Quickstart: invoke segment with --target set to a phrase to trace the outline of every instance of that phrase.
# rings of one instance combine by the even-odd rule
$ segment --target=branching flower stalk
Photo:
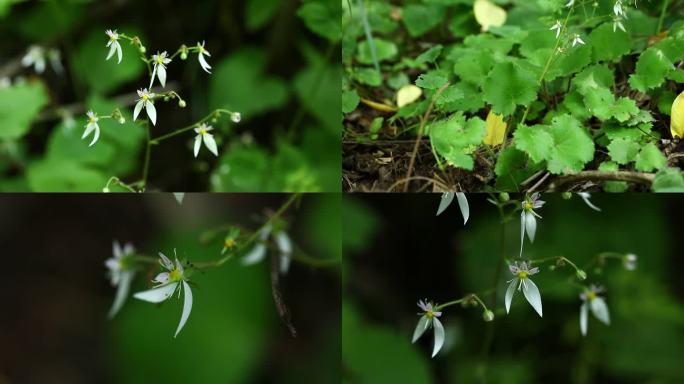
[[[146,64],[150,81],[148,87],[142,87],[137,90],[138,97],[133,112],[133,120],[137,121],[143,110],[154,127],[157,123],[157,110],[154,103],[158,101],[168,102],[176,99],[180,108],[185,108],[187,103],[178,92],[172,90],[168,91],[153,91],[154,80],[158,79],[162,89],[166,86],[167,74],[167,67],[172,64],[174,59],[179,56],[181,60],[187,60],[189,54],[197,54],[197,59],[200,66],[206,73],[211,74],[211,67],[207,60],[211,55],[205,46],[205,41],[192,46],[183,44],[170,56],[167,51],[159,52],[148,57],[146,48],[137,36],[132,37],[114,30],[106,30],[108,41],[105,46],[108,50],[105,60],[110,60],[116,53],[117,63],[121,63],[123,56],[121,41],[126,41],[137,49],[141,60]],[[194,139],[193,153],[196,158],[202,143],[215,156],[219,156],[219,150],[213,134],[207,133],[214,128],[206,124],[210,120],[214,123],[218,122],[220,117],[229,116],[232,123],[238,123],[241,119],[240,113],[226,109],[216,109],[200,120],[190,125],[157,137],[153,137],[147,119],[141,119],[141,124],[145,125],[146,137],[145,156],[140,180],[132,183],[126,183],[115,177],[110,178],[102,191],[109,192],[112,186],[118,185],[129,191],[144,191],[147,185],[152,146],[157,145],[164,140],[194,130],[197,135]],[[110,115],[99,115],[93,111],[88,111],[88,119],[82,139],[94,134],[89,146],[93,146],[99,138],[100,130],[98,121],[102,119],[115,118],[121,125],[126,122],[120,110],[116,109]]]

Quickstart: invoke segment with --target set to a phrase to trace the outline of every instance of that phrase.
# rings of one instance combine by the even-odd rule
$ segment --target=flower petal
[[[458,203],[460,209],[464,220],[464,225],[465,225],[469,217],[469,207],[467,199],[465,195],[465,193],[460,192],[456,192],[456,196]]]
[[[610,318],[608,308],[606,304],[604,299],[600,297],[596,297],[596,298],[590,301],[590,308],[594,316],[599,320],[608,326],[610,323]]]
[[[165,87],[166,79],[167,75],[166,73],[166,69],[163,65],[159,65],[157,69],[157,75],[162,87]]]
[[[523,287],[523,291],[524,295],[527,300],[542,318],[542,303],[540,293],[538,288],[534,282],[530,279],[526,277]]]
[[[218,156],[218,152],[216,143],[214,137],[210,134],[206,133],[203,135],[203,141],[205,145],[209,150],[211,152],[216,156]]]
[[[159,283],[163,283],[161,284],[168,282],[169,278],[169,273],[167,272],[161,272],[163,273],[159,273],[153,280],[153,282]]]
[[[182,316],[176,332],[174,338],[177,336],[180,331],[184,326],[188,319],[192,308],[193,302],[193,298],[191,289],[189,285],[184,281],[182,281],[184,293],[184,302]]]
[[[167,269],[168,270],[172,270],[173,268],[173,264],[170,259],[161,252],[159,252],[158,255],[160,256],[161,260],[159,261],[161,266]]]
[[[433,358],[437,354],[442,347],[444,343],[445,337],[445,331],[443,326],[437,317],[433,317],[434,338],[435,338],[434,342],[434,346],[432,356]]]
[[[117,41],[115,44],[116,46],[118,58],[118,64],[120,64],[122,60],[122,49],[119,43]]]
[[[241,263],[244,265],[250,265],[255,264],[263,260],[266,255],[266,248],[265,244],[260,243],[255,245],[250,252],[248,252],[246,256],[242,259]]]
[[[116,50],[116,44],[111,44],[110,47],[108,54],[106,58],[106,60],[109,60],[115,52]]]
[[[580,192],[578,194],[589,207],[594,210],[599,212],[602,210],[590,202],[590,194],[586,192]]]
[[[414,331],[412,339],[412,343],[415,343],[423,334],[429,327],[429,320],[427,316],[423,315],[420,319]]]
[[[136,293],[133,296],[134,298],[153,303],[159,303],[167,299],[172,296],[179,283],[178,282],[174,282],[169,284],[163,285],[149,290]]]
[[[94,129],[94,124],[90,123],[86,125],[86,129],[83,134],[81,138],[82,139],[86,138],[95,128]]]
[[[130,285],[133,279],[135,272],[133,271],[126,271],[121,273],[121,279],[119,282],[117,290],[113,304],[107,316],[111,319],[119,312],[126,300],[130,289]]]
[[[526,216],[525,227],[526,225],[526,230],[528,237],[530,240],[530,242],[534,242],[535,235],[536,231],[536,219],[534,215],[530,213],[529,212]]]
[[[146,101],[145,106],[146,111],[148,116],[154,125],[156,125],[156,119],[157,115],[156,113],[156,109],[151,101]]]
[[[201,135],[197,135],[195,138],[194,149],[194,157],[197,157],[200,149],[202,140]]]
[[[210,72],[211,67],[206,61],[203,54],[199,54],[198,57],[199,62],[203,70],[208,73],[211,74],[211,70]]]
[[[151,89],[157,72],[157,64],[155,63],[153,67],[153,72],[152,72],[150,84],[148,88]]]
[[[275,241],[277,246],[280,251],[280,274],[286,274],[289,270],[292,253],[292,243],[290,238],[286,232],[280,230],[275,236]]]
[[[452,202],[454,197],[454,192],[446,192],[441,195],[441,198],[439,206],[436,214],[437,216],[441,214]]]
[[[523,210],[521,213],[521,218],[520,222],[521,232],[520,251],[520,257],[522,257],[523,246],[524,240],[525,230],[526,216],[526,212]]]
[[[144,104],[144,100],[141,99],[141,100],[136,103],[134,110],[133,120],[135,121],[137,118]]]
[[[587,306],[586,301],[581,305],[580,310],[580,326],[581,334],[586,337],[587,331],[588,309]]]
[[[92,123],[92,125],[94,128],[94,135],[93,139],[89,145],[90,146],[94,145],[97,141],[99,139],[100,133],[99,127],[97,123]]]
[[[518,279],[514,278],[510,282],[505,294],[505,305],[507,313],[509,313],[510,307],[515,291],[516,284],[518,283]]]

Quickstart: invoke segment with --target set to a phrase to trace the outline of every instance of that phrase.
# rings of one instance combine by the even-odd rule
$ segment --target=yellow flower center
[[[424,314],[430,319],[432,319],[434,317],[434,313],[431,309]]]
[[[142,100],[145,101],[147,101],[149,99],[149,95],[147,94],[143,94],[142,96]]]
[[[528,277],[529,273],[527,271],[521,270],[517,273],[517,275],[520,279],[524,279]]]
[[[526,201],[524,204],[524,209],[528,211],[532,210],[533,209],[533,205],[532,204],[530,201]]]
[[[176,269],[174,269],[169,273],[169,277],[171,281],[177,281],[181,279],[181,274],[180,270]]]
[[[163,64],[163,58],[161,56],[157,56],[156,60],[157,64]]]
[[[593,301],[597,296],[596,292],[592,291],[588,291],[586,296],[589,301]]]
[[[202,136],[203,135],[207,134],[207,130],[203,128],[201,128],[199,132]]]
[[[231,248],[235,246],[235,240],[233,239],[228,239],[224,241],[224,247],[227,248]]]

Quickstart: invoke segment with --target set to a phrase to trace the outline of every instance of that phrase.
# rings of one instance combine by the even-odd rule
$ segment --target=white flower
[[[626,17],[624,9],[622,7],[622,0],[616,0],[614,4],[613,10],[615,15],[616,16],[620,17],[621,16]]]
[[[289,270],[289,268],[292,256],[292,243],[290,238],[288,234],[283,231],[279,231],[274,237],[275,242],[278,249],[280,253],[280,274],[286,274]]]
[[[581,38],[579,35],[580,34],[575,34],[572,41],[572,46],[574,47],[579,44],[580,45],[584,45],[585,43]]]
[[[575,0],[569,0],[567,4],[566,3],[565,7],[572,7],[574,4]]]
[[[86,138],[92,132],[94,132],[94,137],[89,146],[92,146],[98,140],[100,133],[99,125],[97,123],[99,119],[96,114],[91,109],[87,113],[88,119],[89,119],[87,124],[85,127],[86,129],[82,135],[82,139]]]
[[[539,268],[530,268],[531,265],[524,261],[519,263],[515,261],[514,265],[509,265],[509,270],[514,276],[514,278],[508,281],[509,285],[505,294],[505,304],[507,313],[509,312],[512,299],[516,290],[516,284],[518,292],[521,288],[526,299],[539,315],[542,316],[542,304],[539,290],[535,283],[529,277],[539,272]]]
[[[206,61],[204,55],[211,57],[211,54],[204,48],[205,42],[203,41],[200,45],[199,41],[197,44],[198,54],[198,60],[203,70],[211,75],[211,70],[210,72],[211,67]]]
[[[442,324],[438,318],[442,315],[443,312],[435,311],[431,302],[419,300],[417,304],[423,312],[418,314],[421,317],[413,333],[412,343],[415,343],[423,334],[426,330],[432,326],[434,329],[434,345],[432,355],[433,358],[443,346],[445,338],[445,331]]]
[[[627,32],[623,24],[622,23],[620,18],[615,18],[613,22],[613,30],[615,33],[618,28],[622,30],[623,32]]]
[[[46,57],[45,50],[43,47],[36,45],[31,45],[26,53],[23,57],[21,61],[22,66],[27,67],[34,66],[35,73],[43,73],[45,69],[46,65]]]
[[[241,120],[241,114],[238,112],[233,112],[231,115],[231,120],[235,123],[239,123]]]
[[[261,230],[259,234],[259,238],[255,245],[245,256],[241,261],[243,265],[252,265],[258,263],[264,259],[266,255],[267,248],[265,243],[270,235],[272,228],[269,224]]]
[[[205,147],[216,156],[218,156],[218,152],[216,143],[214,138],[212,134],[208,133],[210,131],[214,129],[210,126],[208,126],[203,123],[198,127],[193,130],[198,134],[195,138],[194,149],[194,156],[197,157],[200,149],[201,143],[204,142]]]
[[[583,302],[580,308],[580,329],[583,336],[586,336],[587,332],[588,314],[588,310],[591,310],[592,314],[600,321],[607,325],[610,325],[610,318],[608,308],[604,299],[597,295],[603,292],[603,287],[592,285],[579,295]]]
[[[560,35],[562,29],[562,25],[560,21],[558,19],[555,24],[549,29],[552,30],[556,30],[556,37],[557,39]]]
[[[623,267],[627,270],[632,271],[636,269],[637,257],[635,254],[628,254],[623,257]]]
[[[601,209],[596,206],[590,201],[591,195],[590,193],[586,192],[580,192],[578,193],[577,193],[590,208],[596,211],[601,211]]]
[[[279,252],[280,274],[286,274],[289,270],[293,251],[293,247],[291,239],[285,231],[281,230],[274,233],[271,225],[267,225],[259,232],[259,238],[254,246],[245,256],[241,262],[244,265],[251,265],[259,263],[265,258],[267,251],[267,239],[272,235],[276,246]],[[239,235],[239,231],[230,236],[232,241]],[[224,250],[230,247],[224,246]]]
[[[137,90],[139,97],[135,106],[133,120],[135,121],[142,108],[145,108],[148,116],[154,125],[156,125],[156,110],[152,101],[156,95],[156,94],[148,92],[146,88],[141,90]]]
[[[542,207],[546,203],[539,199],[539,193],[534,192],[531,196],[526,196],[525,200],[522,202],[521,221],[521,246],[520,255],[522,255],[523,244],[525,234],[526,232],[531,243],[533,242],[536,234],[536,217],[541,218],[534,210]]]
[[[465,193],[459,192],[446,192],[441,195],[440,203],[436,215],[440,215],[452,202],[455,195],[464,220],[464,226],[469,218],[469,207],[467,199]]]
[[[115,240],[112,247],[113,256],[105,261],[105,266],[108,268],[112,286],[117,286],[117,290],[114,302],[108,314],[109,318],[113,318],[123,306],[127,297],[135,272],[128,261],[135,251],[133,245],[129,243],[125,244],[122,249],[119,243]]]
[[[159,284],[152,289],[134,294],[134,298],[153,303],[159,303],[164,301],[171,297],[178,289],[178,296],[183,290],[184,294],[184,303],[182,315],[174,337],[176,337],[187,321],[191,312],[193,301],[192,292],[182,265],[176,255],[175,260],[175,264],[162,253],[159,251],[160,261],[160,265],[168,271],[158,274],[152,281]],[[176,253],[174,248],[174,254]]]
[[[61,54],[60,50],[53,48],[49,50],[48,49],[47,56],[50,61],[50,63],[53,69],[56,73],[60,75],[64,73],[64,69],[61,62]]]
[[[112,57],[115,52],[117,53],[118,63],[120,64],[122,60],[122,49],[120,44],[118,40],[119,36],[116,30],[112,31],[113,30],[108,30],[104,33],[109,37],[109,40],[105,47],[110,47],[106,60],[108,60]]]
[[[165,65],[171,62],[171,59],[167,58],[167,52],[165,51],[160,54],[158,53],[152,56],[153,67],[153,71],[149,88],[151,89],[156,74],[163,88],[165,87],[166,77],[166,67]]]

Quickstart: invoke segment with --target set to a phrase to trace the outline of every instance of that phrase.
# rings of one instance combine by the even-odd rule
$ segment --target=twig
[[[528,192],[532,192],[542,184],[550,175],[550,173],[546,172],[543,177],[539,179],[539,181],[532,186],[532,187],[528,189]]]
[[[449,189],[448,185],[445,184],[435,179],[427,177],[421,176],[413,176],[411,177],[405,178],[397,181],[393,184],[387,189],[387,192],[392,192],[393,189],[399,185],[403,183],[405,183],[411,180],[423,180],[428,181],[443,188],[443,190],[448,191]]]
[[[291,314],[283,298],[279,283],[280,273],[280,255],[274,254],[271,258],[271,280],[272,294],[277,311],[279,316],[290,332],[293,337],[297,336],[296,330],[291,321]]]
[[[549,191],[553,191],[566,184],[571,183],[585,181],[624,181],[634,183],[642,184],[650,186],[655,178],[655,174],[651,173],[647,173],[626,171],[607,172],[599,171],[583,171],[577,173],[560,176],[549,186]]]

